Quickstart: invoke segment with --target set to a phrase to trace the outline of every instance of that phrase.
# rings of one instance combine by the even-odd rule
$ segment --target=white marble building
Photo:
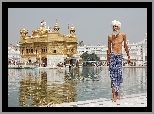
[[[15,60],[13,59],[20,60],[20,52],[19,45],[17,44],[15,45],[10,45],[8,48],[8,59],[13,60],[11,59]]]
[[[142,41],[138,42],[139,43],[134,43],[130,44],[128,39],[127,42],[129,49],[130,56],[132,60],[133,63],[137,65],[144,64],[147,60],[147,33],[146,33]],[[107,45],[99,45],[95,46],[89,45],[80,45],[79,47],[78,45],[77,53],[78,51],[78,55],[82,55],[85,52],[98,54],[97,55],[99,58],[100,56],[100,60],[105,61],[107,60],[107,51],[108,49]],[[123,58],[126,59],[127,59],[127,55],[123,47]]]

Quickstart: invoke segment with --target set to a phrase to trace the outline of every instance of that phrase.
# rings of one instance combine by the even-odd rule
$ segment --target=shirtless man
[[[128,63],[130,63],[130,57],[128,47],[126,41],[126,34],[121,32],[120,33],[121,23],[118,21],[114,20],[113,22],[112,20],[112,25],[113,33],[108,36],[108,47],[107,62],[109,66],[110,75],[111,81],[111,86],[113,97],[112,102],[116,102],[117,98],[118,99],[120,100],[120,96],[118,94],[120,83],[124,82],[123,81],[122,74],[122,57],[123,59],[122,52],[122,45],[124,42],[124,47],[128,57]]]

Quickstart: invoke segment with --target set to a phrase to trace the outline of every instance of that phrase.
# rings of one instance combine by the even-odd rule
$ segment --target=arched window
[[[56,50],[53,50],[53,53],[56,53]]]
[[[31,49],[31,53],[33,53],[33,49]]]
[[[46,54],[47,52],[47,46],[46,48]]]
[[[26,53],[28,54],[28,49],[26,49]]]
[[[45,50],[45,46],[44,48],[44,51],[42,52],[47,52]]]

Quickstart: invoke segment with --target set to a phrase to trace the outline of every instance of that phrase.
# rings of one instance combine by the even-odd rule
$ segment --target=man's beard
[[[121,31],[117,30],[115,31],[113,31],[112,34],[113,35],[116,37],[119,33]]]

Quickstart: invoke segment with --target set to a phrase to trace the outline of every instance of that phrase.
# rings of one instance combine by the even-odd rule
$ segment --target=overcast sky
[[[31,35],[31,31],[40,27],[40,24],[43,19],[46,21],[47,26],[52,27],[52,29],[57,20],[60,27],[60,31],[63,35],[68,33],[68,23],[74,25],[76,29],[76,33],[78,40],[79,41],[83,41],[86,45],[90,44],[94,45],[101,44],[107,44],[107,37],[112,31],[111,25],[111,21],[116,20],[120,21],[122,25],[121,26],[121,31],[126,33],[127,37],[128,40],[129,38],[130,43],[135,43],[140,41],[143,40],[144,36],[147,31],[147,9],[145,8],[9,8],[8,13],[8,44],[15,44],[17,40],[18,42],[19,40],[20,35],[19,33],[21,28],[25,27],[29,31],[28,35]]]

